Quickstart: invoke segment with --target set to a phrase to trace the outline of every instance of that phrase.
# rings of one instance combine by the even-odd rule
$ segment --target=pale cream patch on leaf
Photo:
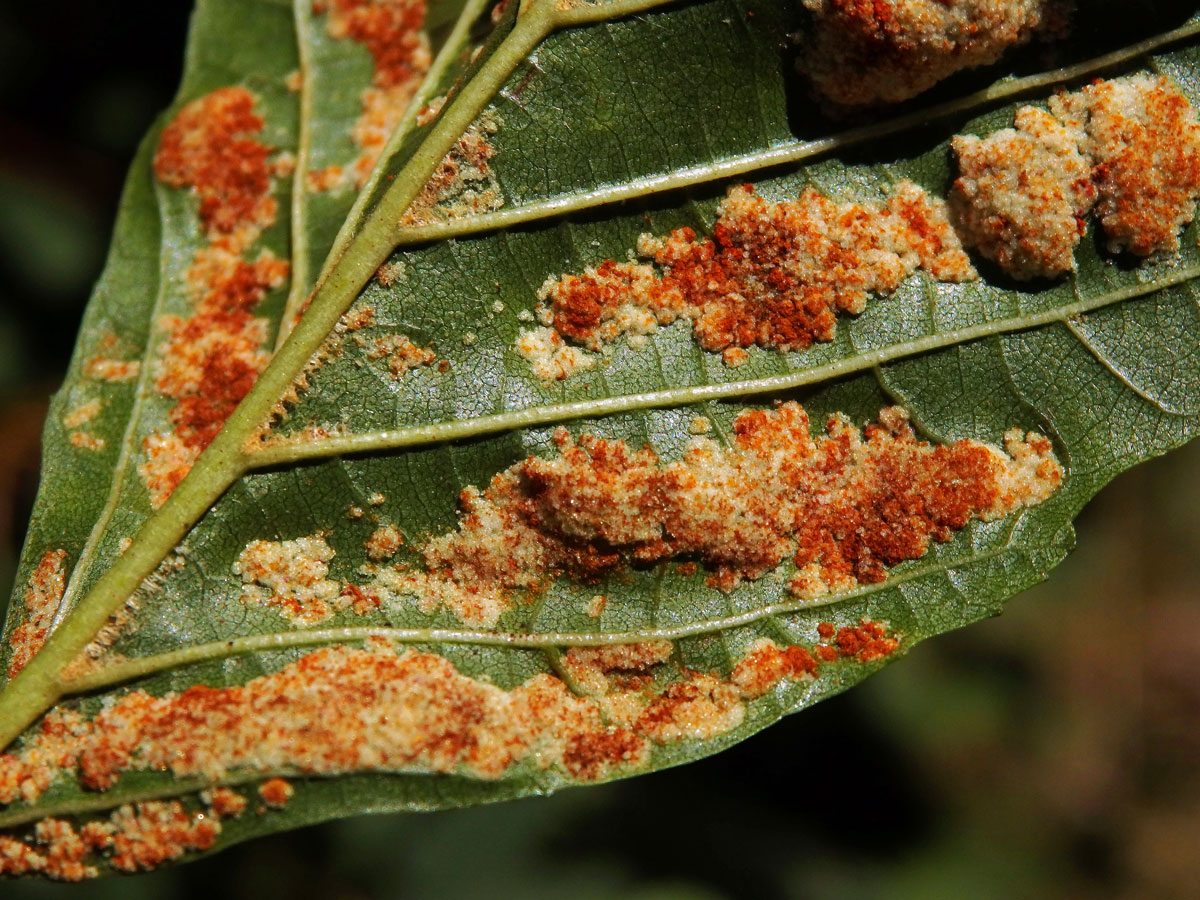
[[[9,641],[11,649],[7,671],[10,679],[23,669],[44,644],[66,589],[66,574],[63,565],[67,557],[66,550],[58,549],[45,552],[27,580],[24,596],[24,618],[13,631]]]
[[[75,429],[93,420],[101,411],[104,402],[99,398],[94,398],[73,408],[61,418],[63,425],[69,429]]]
[[[333,611],[332,604],[341,592],[341,584],[327,578],[329,562],[335,555],[322,536],[312,535],[291,540],[277,541],[255,540],[246,546],[233,566],[233,572],[241,577],[244,584],[242,598],[244,602],[272,607],[296,624],[311,625],[328,618]]]
[[[369,559],[376,562],[382,561],[394,555],[403,543],[403,535],[395,525],[387,524],[376,529],[367,540],[365,547]]]
[[[76,430],[69,433],[68,438],[69,442],[73,448],[94,452],[102,451],[106,445],[105,439],[90,432],[82,430]]]

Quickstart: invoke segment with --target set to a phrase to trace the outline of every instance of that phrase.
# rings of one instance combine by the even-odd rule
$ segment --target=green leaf
[[[809,25],[801,6],[754,0],[605,0],[573,5],[531,0],[493,16],[479,1],[434,3],[425,20],[430,68],[414,95],[371,169],[355,136],[367,91],[393,87],[369,52],[370,34],[333,21],[355,5],[198,0],[180,97],[133,162],[108,263],[87,311],[74,360],[46,424],[44,474],[5,630],[10,679],[0,698],[0,779],[2,859],[40,853],[38,870],[55,877],[138,867],[317,821],[369,811],[437,809],[493,801],[651,771],[717,752],[788,714],[852,686],[926,638],[994,614],[1061,560],[1073,544],[1072,517],[1116,473],[1188,441],[1200,426],[1197,226],[1187,226],[1178,255],[1151,263],[1109,256],[1091,228],[1076,253],[1078,273],[1055,282],[1015,282],[981,263],[981,280],[947,285],[920,271],[839,324],[831,341],[787,352],[755,347],[736,369],[699,347],[686,322],[614,344],[593,370],[543,382],[516,349],[544,281],[628,256],[642,234],[688,227],[709,235],[729,185],[750,179],[768,201],[793,198],[808,185],[839,200],[879,201],[903,178],[944,197],[954,176],[948,137],[1009,127],[1015,107],[1103,73],[1159,71],[1200,102],[1200,18],[1164,3],[1127,24],[1090,5],[1051,71],[1033,47],[859,125],[817,111],[785,37]],[[460,496],[531,457],[560,458],[566,432],[652,448],[664,465],[684,457],[702,417],[718,454],[734,454],[741,413],[798,401],[816,424],[840,412],[860,427],[898,403],[925,441],[999,443],[1011,428],[1047,434],[1066,477],[1045,501],[981,518],[886,570],[814,597],[788,588],[796,567],[786,561],[718,586],[716,557],[699,551],[581,577],[562,564],[531,573],[494,610],[456,615],[421,551],[465,522]],[[218,355],[231,365],[278,348],[208,447],[185,446],[189,475],[152,467],[149,448],[225,417],[223,381],[206,370],[195,387],[174,389],[164,348],[197,311],[196,262],[235,239],[211,225],[195,192],[154,164],[165,129],[212,96],[246,98],[263,124],[238,134],[261,145],[274,206],[231,251],[247,265],[288,260],[290,281],[257,272],[259,299],[225,324],[255,336],[245,354]],[[765,639],[814,666],[777,671],[761,693],[733,676]],[[429,205],[420,193],[453,147],[467,180]],[[35,824],[48,819],[117,839],[87,854]],[[221,815],[201,790],[235,786],[251,801],[241,816]],[[122,744],[118,726],[138,702],[160,731]],[[384,716],[369,758],[353,743],[362,710]],[[630,654],[606,674],[577,662],[596,646]],[[167,840],[149,818],[176,815],[187,833]],[[254,789],[280,776],[296,791],[290,800]],[[411,342],[415,366],[392,364],[401,334]],[[69,725],[68,753],[35,762]],[[213,197],[218,206],[239,196],[241,181]],[[638,708],[628,721],[606,690]],[[121,807],[178,798],[180,807]]]

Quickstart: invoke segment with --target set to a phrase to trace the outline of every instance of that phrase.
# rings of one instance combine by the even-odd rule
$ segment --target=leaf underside
[[[554,32],[520,63],[486,104],[495,123],[490,164],[506,216],[535,210],[511,228],[399,243],[388,262],[399,276],[368,283],[350,311],[372,309],[373,322],[327,351],[271,433],[303,443],[311,434],[401,434],[404,446],[355,454],[313,454],[242,475],[194,524],[174,560],[140,596],[108,652],[126,659],[302,630],[270,605],[246,604],[235,564],[249,543],[320,536],[332,550],[328,579],[360,582],[366,544],[380,524],[395,524],[405,537],[393,561],[419,566],[422,544],[459,526],[459,495],[528,457],[553,455],[555,428],[650,446],[664,461],[682,457],[699,415],[725,436],[742,410],[798,400],[817,424],[839,411],[860,426],[900,403],[925,440],[992,442],[1014,426],[1048,435],[1068,476],[1050,500],[993,522],[974,521],[923,557],[894,566],[886,581],[805,604],[787,592],[787,571],[745,581],[726,593],[707,585],[707,570],[661,562],[590,581],[561,578],[484,629],[406,601],[363,612],[339,608],[318,626],[409,630],[411,647],[446,657],[462,675],[511,690],[554,668],[559,648],[537,646],[538,634],[673,636],[672,658],[655,669],[653,691],[696,672],[727,676],[749,646],[762,639],[813,647],[819,623],[852,628],[864,618],[885,624],[899,651],[880,660],[839,659],[746,703],[741,723],[709,738],[656,743],[646,765],[606,773],[615,778],[681,763],[722,750],[782,717],[850,687],[926,638],[998,613],[1007,599],[1042,579],[1073,545],[1073,516],[1115,474],[1192,439],[1200,423],[1200,298],[1189,271],[1200,271],[1197,225],[1188,225],[1179,254],[1157,263],[1112,257],[1091,225],[1076,254],[1078,274],[1060,281],[1017,283],[983,263],[976,283],[938,284],[920,272],[856,317],[841,317],[834,340],[790,353],[758,348],[736,369],[698,347],[685,323],[655,330],[643,348],[619,341],[600,367],[558,382],[540,382],[514,348],[545,279],[625,257],[641,235],[687,226],[708,235],[730,182],[702,175],[726,161],[843,133],[854,124],[822,115],[795,69],[796,48],[783,37],[806,26],[800,5],[754,0],[703,0]],[[43,477],[5,630],[7,639],[24,620],[27,584],[48,552],[64,550],[68,603],[80,601],[155,512],[139,471],[148,434],[169,429],[172,401],[154,387],[164,317],[190,314],[183,276],[206,241],[191,193],[156,181],[150,168],[162,127],[149,134],[129,176],[108,264],[88,307],[74,360],[46,425]],[[275,0],[198,0],[178,104],[234,84],[250,89],[269,147],[300,154],[301,172],[271,181],[279,215],[252,246],[290,261],[297,284],[271,289],[254,311],[274,338],[289,306],[307,296],[348,215],[353,236],[428,132],[422,125],[383,160],[372,200],[356,211],[352,184],[291,196],[309,169],[350,162],[360,153],[350,136],[373,71],[363,45],[330,36],[323,14]],[[962,102],[960,109],[892,136],[738,176],[771,201],[793,198],[809,184],[836,198],[878,201],[902,178],[944,197],[954,176],[949,136],[1008,128],[1017,103]],[[325,778],[286,773],[297,790],[286,806],[227,820],[215,846],[353,813],[448,808],[550,791],[583,781],[526,759],[495,779],[444,773],[364,772]],[[989,70],[962,74],[908,105],[915,110],[957,100],[1000,78],[1083,60],[1191,21],[1187,4],[1161,4],[1135,17],[1079,15],[1069,42],[1019,51]],[[241,685],[304,657],[312,646],[212,653],[62,702],[90,716],[134,688],[153,694]],[[132,770],[102,793],[61,778],[32,803],[0,807],[0,826],[20,830],[45,815],[83,822],[133,800],[181,796],[191,805],[205,781]],[[1200,104],[1200,49],[1185,42],[1115,70],[1162,72]],[[589,208],[578,197],[682,171],[701,172],[690,186]],[[395,375],[374,343],[396,333],[435,350],[438,362]],[[472,43],[487,39],[485,13],[424,97],[470,84]],[[97,356],[142,363],[131,380],[98,380],[87,368]],[[434,4],[429,14],[434,51],[445,40],[459,7]],[[84,425],[68,426],[63,418],[97,398],[101,411]],[[309,92],[307,110],[286,82],[303,64]],[[80,429],[104,441],[97,451],[71,443]],[[455,640],[419,640],[430,628],[459,632]],[[243,785],[271,774],[240,771],[225,780]],[[502,646],[495,634],[527,635],[526,646]],[[608,598],[598,618],[587,608],[595,594]],[[1068,322],[1056,310],[1095,307]],[[451,442],[437,429],[456,422]]]

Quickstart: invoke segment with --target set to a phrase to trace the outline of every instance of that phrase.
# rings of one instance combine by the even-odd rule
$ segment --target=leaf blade
[[[349,583],[375,521],[345,521],[346,504],[367,506],[380,522],[404,520],[406,534],[437,535],[457,525],[453,496],[470,483],[481,485],[524,455],[552,452],[548,399],[583,397],[584,405],[561,413],[604,435],[650,445],[664,458],[676,458],[688,439],[688,419],[701,412],[726,434],[738,410],[712,400],[808,386],[803,404],[818,417],[840,411],[865,421],[898,397],[931,436],[996,440],[1012,424],[1049,430],[1067,456],[1072,470],[1065,489],[1050,501],[1005,521],[976,523],[926,557],[897,566],[883,586],[836,595],[829,604],[773,603],[783,590],[778,579],[744,584],[728,595],[707,589],[697,577],[663,569],[603,583],[612,607],[595,621],[581,610],[592,586],[558,587],[528,610],[515,609],[498,631],[450,638],[451,617],[400,606],[375,617],[340,616],[355,632],[330,631],[331,643],[368,638],[366,619],[391,636],[437,652],[478,681],[488,677],[509,691],[559,668],[539,651],[578,643],[668,637],[678,642],[665,683],[690,671],[729,672],[755,641],[768,637],[790,645],[816,642],[826,618],[847,629],[864,617],[889,623],[907,649],[923,638],[996,612],[1006,597],[1042,578],[1072,543],[1070,520],[1090,495],[1118,471],[1193,436],[1195,360],[1188,360],[1183,383],[1163,375],[1171,356],[1158,317],[1164,308],[1186,333],[1194,332],[1195,228],[1188,232],[1185,269],[1114,271],[1096,253],[1083,253],[1086,290],[1078,296],[1067,287],[1026,294],[984,285],[926,307],[915,283],[841,328],[835,343],[784,360],[761,353],[759,381],[742,384],[694,347],[682,329],[652,337],[658,370],[639,371],[636,353],[593,397],[620,401],[609,409],[585,392],[545,390],[514,366],[509,351],[521,303],[529,304],[541,279],[633,247],[639,215],[615,213],[600,219],[399,252],[418,287],[364,294],[392,305],[387,328],[410,328],[413,315],[423,315],[439,336],[483,332],[494,304],[485,281],[503,266],[513,289],[502,295],[513,319],[491,345],[475,341],[455,360],[463,369],[457,393],[440,388],[402,407],[389,383],[374,373],[380,403],[347,403],[347,386],[364,383],[352,372],[317,375],[285,424],[330,429],[346,422],[301,417],[307,403],[321,410],[322,376],[339,389],[323,408],[366,415],[349,423],[354,434],[397,424],[415,434],[421,423],[466,422],[470,428],[493,410],[541,410],[532,420],[507,419],[492,432],[426,433],[403,455],[339,457],[349,450],[395,449],[410,444],[324,445],[316,462],[260,456],[278,469],[240,476],[190,533],[175,570],[165,573],[116,646],[136,661],[169,646],[196,651],[133,673],[139,685],[157,695],[199,684],[231,689],[299,661],[302,634],[271,609],[247,607],[235,563],[250,536],[328,535],[336,580]],[[365,808],[428,809],[553,790],[583,780],[525,765],[493,782],[442,774],[343,775],[338,783],[310,778],[286,810],[229,824],[225,842]],[[878,664],[840,662],[749,704],[744,722],[702,740],[653,747],[649,768],[677,764],[718,750],[788,713],[858,682]],[[910,175],[935,186],[945,180],[944,148],[927,149],[922,157],[882,166],[829,163],[766,181],[764,190],[785,196],[809,179],[832,191],[877,190],[881,176]],[[59,784],[39,805],[0,812],[0,825],[95,809],[95,799],[79,788]],[[191,792],[199,783],[134,771],[103,796],[111,804]],[[656,211],[656,229],[678,221],[709,228],[718,196],[711,191]],[[565,47],[619,45],[615,30],[641,41],[641,21],[571,33],[558,41]],[[1087,390],[1064,398],[1054,392],[1065,380],[1047,361],[1064,359],[1089,376]],[[506,203],[525,202],[525,186],[502,168],[517,150],[498,143]],[[654,15],[685,25],[698,16],[721,16],[722,3]],[[621,405],[678,380],[703,390]],[[1129,356],[1119,334],[1133,330],[1154,349],[1150,356]],[[233,771],[221,780],[237,784],[295,770]],[[670,167],[684,164],[668,140],[652,147]],[[1188,50],[1160,63],[1191,74]],[[111,688],[115,682],[76,680],[76,689]],[[963,385],[958,394],[944,391],[955,368]],[[298,636],[288,649],[272,643],[273,635]],[[503,90],[513,94],[525,78],[519,70]],[[79,708],[96,713],[101,697],[82,700]],[[471,297],[470,320],[454,300]],[[240,655],[214,652],[230,640]],[[446,443],[447,436],[478,438],[468,443]],[[1072,320],[1082,312],[1096,313],[1081,325]],[[508,635],[532,635],[523,647]],[[481,397],[479,385],[499,387]],[[492,369],[478,362],[491,353]]]

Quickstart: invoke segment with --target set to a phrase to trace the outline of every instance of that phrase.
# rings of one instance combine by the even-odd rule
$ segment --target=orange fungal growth
[[[403,543],[403,536],[397,527],[389,524],[381,526],[373,532],[366,543],[365,547],[369,559],[376,562],[389,558],[394,555]]]
[[[1096,200],[1096,190],[1091,180],[1091,161],[1081,153],[1073,134],[1050,114],[1033,107],[1020,107],[1015,116],[1015,129],[1003,129],[982,140],[973,136],[956,136],[951,143],[958,158],[960,174],[953,187],[950,204],[961,236],[1015,278],[1055,277],[1075,270],[1074,251],[1084,232],[1084,217]]]
[[[179,801],[152,801],[119,807],[106,822],[89,823],[83,826],[80,833],[83,843],[93,850],[104,852],[113,867],[124,872],[149,871],[190,851],[211,849],[222,831],[219,817],[187,810]]]
[[[800,0],[813,14],[800,65],[822,98],[840,106],[860,107],[904,101],[918,94],[960,70],[995,63],[1006,50],[1029,39],[1036,32],[1062,32],[1071,3],[1060,0]]]
[[[838,656],[852,658],[861,662],[869,662],[878,660],[890,655],[898,648],[899,643],[895,638],[889,637],[886,627],[863,617],[857,627],[845,627],[838,629],[834,641]]]
[[[126,383],[135,380],[140,372],[140,362],[136,360],[116,360],[100,355],[88,359],[85,363],[83,370],[85,377],[99,381],[103,381],[111,383]]]
[[[654,745],[713,739],[742,725],[747,704],[784,682],[811,682],[818,665],[804,648],[760,640],[746,648],[727,679],[710,672],[683,671],[656,693],[651,670],[669,661],[673,646],[667,641],[568,650],[563,664],[595,690],[587,696],[575,696],[560,679],[542,673],[509,690],[463,675],[443,656],[409,649],[398,653],[387,640],[373,639],[361,650],[336,645],[310,652],[276,672],[230,688],[197,687],[156,697],[136,689],[107,703],[93,719],[65,709],[53,710],[18,752],[0,755],[0,802],[33,801],[56,780],[73,775],[83,787],[104,792],[128,771],[157,770],[218,781],[231,771],[267,773],[285,768],[316,776],[369,771],[454,774],[485,780],[497,779],[516,766],[559,770],[581,781],[595,781],[648,764]],[[178,801],[121,806],[107,819],[75,827],[47,819],[28,840],[0,836],[0,875],[37,872],[72,880],[96,875],[88,856],[100,854],[121,871],[143,870],[216,843],[222,820],[242,815],[248,798],[228,788],[213,786],[199,795],[208,812],[190,810]],[[836,655],[869,661],[894,651],[898,643],[881,626],[864,619],[859,627],[837,631]],[[272,776],[257,789],[265,809],[285,807],[293,795],[292,785]],[[835,632],[823,624],[818,633],[827,638]]]
[[[48,818],[39,822],[35,828],[32,844],[0,835],[0,876],[19,876],[37,873],[54,880],[74,882],[97,877],[98,869],[84,862],[91,850],[71,824],[63,820]]]
[[[67,821],[51,818],[38,821],[28,842],[0,835],[0,876],[17,876],[38,873],[54,880],[76,882],[97,877],[100,870],[89,862],[103,856],[114,869],[124,872],[149,871],[190,851],[211,849],[221,832],[221,818],[240,816],[246,800],[227,787],[205,791],[201,798],[212,806],[211,814],[186,809],[180,801],[153,801],[120,806],[104,820],[88,822],[78,829]]]
[[[102,401],[97,397],[76,406],[63,416],[62,422],[65,427],[75,429],[93,420],[100,412],[102,408]]]
[[[443,606],[470,624],[491,625],[515,602],[513,591],[538,591],[560,574],[588,582],[623,568],[678,557],[701,560],[711,569],[709,583],[723,591],[767,573],[791,558],[799,569],[788,588],[804,598],[884,580],[888,567],[925,555],[931,541],[945,542],[972,519],[991,520],[1044,500],[1057,490],[1064,475],[1047,438],[1014,430],[1004,435],[1004,449],[969,439],[936,446],[917,440],[902,409],[888,408],[862,433],[839,415],[828,419],[825,437],[812,438],[807,413],[793,402],[769,410],[747,410],[735,419],[733,449],[696,436],[681,460],[664,466],[651,449],[632,450],[623,442],[585,436],[575,442],[563,429],[557,433],[558,454],[550,458],[530,457],[497,475],[483,492],[471,486],[462,492],[459,530],[430,540],[422,551],[428,571],[375,570],[373,585],[387,593],[412,596],[427,612]]]
[[[1074,250],[1084,232],[1084,216],[1095,206],[1111,252],[1127,251],[1139,256],[1160,255],[1178,250],[1180,229],[1193,219],[1200,190],[1200,129],[1194,108],[1178,88],[1162,76],[1137,75],[1113,80],[1098,80],[1077,93],[1055,95],[1049,100],[1050,113],[1026,106],[1016,112],[1015,129],[1003,129],[982,140],[973,136],[956,136],[953,141],[960,167],[950,204],[965,239],[1015,278],[1054,277],[1075,270]]]
[[[257,792],[265,805],[273,809],[281,809],[286,806],[294,794],[295,789],[289,782],[281,778],[272,778],[260,785]]]
[[[642,235],[637,253],[655,264],[608,261],[581,274],[548,279],[538,293],[538,316],[547,331],[523,333],[517,348],[535,364],[557,352],[556,338],[600,352],[623,334],[635,346],[658,327],[682,319],[691,321],[696,341],[707,351],[725,352],[726,363],[735,366],[746,361],[745,348],[759,346],[788,352],[833,339],[838,312],[861,313],[870,293],[891,293],[919,266],[941,281],[966,281],[977,277],[949,223],[945,205],[911,182],[901,181],[882,207],[836,202],[809,187],[795,201],[767,202],[747,185],[731,189],[722,203],[712,238],[699,239],[691,228],[676,229],[665,240]],[[553,368],[538,369],[540,377],[566,377]]]
[[[375,340],[373,345],[367,353],[367,358],[372,360],[387,358],[389,370],[394,378],[400,379],[408,372],[431,364],[436,361],[436,353],[431,349],[417,345],[405,334],[393,334]]]
[[[227,787],[217,787],[201,792],[201,800],[209,806],[215,816],[222,819],[239,817],[245,810],[248,802],[245,796]]]
[[[241,576],[244,583],[242,598],[245,602],[272,607],[292,621],[301,625],[315,624],[330,616],[333,610],[331,604],[341,593],[341,585],[328,579],[328,563],[335,553],[319,535],[284,541],[253,540],[243,550],[233,567],[234,573]]]
[[[158,349],[154,385],[161,396],[177,401],[170,413],[172,432],[153,431],[143,442],[144,461],[138,467],[154,507],[162,504],[250,389],[270,358],[265,348],[269,323],[252,312],[269,291],[283,286],[289,274],[289,263],[262,249],[252,261],[242,255],[275,220],[277,205],[271,194],[271,180],[278,168],[267,161],[272,149],[256,139],[265,124],[253,111],[254,97],[242,87],[220,88],[186,105],[164,130],[154,164],[159,179],[175,187],[191,186],[200,198],[199,213],[209,244],[197,251],[184,276],[192,310],[188,317],[166,316],[158,324],[165,336]]]
[[[232,769],[271,771],[291,767],[314,775],[356,771],[456,772],[494,780],[520,760],[531,759],[540,767],[561,765],[567,740],[575,734],[606,731],[596,701],[573,697],[559,679],[543,674],[510,691],[460,675],[444,657],[410,650],[398,655],[385,646],[363,650],[333,647],[311,652],[280,671],[232,688],[199,687],[157,698],[136,690],[115,701],[92,720],[70,719],[71,742],[35,740],[18,755],[0,756],[0,802],[8,802],[49,752],[57,752],[58,775],[74,769],[83,785],[104,790],[125,770],[166,768],[178,775],[201,775],[215,779]],[[49,780],[30,786],[25,795],[37,795]]]
[[[257,223],[261,228],[275,220],[276,204],[270,193],[271,169],[268,159],[272,149],[255,139],[263,127],[263,120],[254,111],[254,96],[243,87],[219,88],[191,102],[181,109],[163,131],[154,160],[154,170],[160,181],[175,187],[191,187],[200,199],[199,216],[209,233],[229,234],[248,223]]]
[[[606,693],[610,685],[609,676],[618,675],[626,676],[626,682],[633,675],[633,681],[645,675],[654,667],[666,662],[670,658],[673,648],[671,641],[654,641],[650,642],[598,647],[576,647],[569,650],[563,658],[564,666],[580,686],[594,693]]]
[[[1050,98],[1051,111],[1075,132],[1081,146],[1094,162],[1093,176],[1099,195],[1096,207],[1110,251],[1146,256],[1178,250],[1180,229],[1194,218],[1196,198],[1200,195],[1200,130],[1195,110],[1179,88],[1162,76],[1135,75],[1111,80],[1098,80],[1081,91]]]
[[[362,154],[347,168],[330,166],[308,181],[309,190],[325,190],[342,183],[342,175],[352,176],[356,186],[361,187],[366,181],[391,133],[395,129],[432,61],[428,36],[422,31],[427,10],[424,0],[322,0],[312,6],[314,14],[327,13],[326,28],[332,38],[354,40],[368,50],[374,62],[372,85],[362,93],[362,112],[351,135]]]
[[[10,679],[23,669],[42,646],[49,634],[50,627],[57,612],[66,588],[66,575],[63,566],[68,554],[64,549],[45,551],[37,566],[29,576],[24,597],[25,619],[13,630],[9,643],[12,649],[6,673]]]
[[[76,449],[86,450],[94,452],[98,452],[104,449],[106,445],[105,439],[90,432],[82,430],[76,430],[69,433],[68,438],[70,445]]]
[[[672,685],[652,700],[636,721],[635,730],[659,743],[666,743],[682,740],[707,740],[736,728],[744,721],[745,709],[737,687],[710,674],[696,674]]]
[[[504,205],[499,184],[490,166],[490,161],[496,153],[489,139],[499,130],[499,119],[490,107],[465,131],[438,165],[422,190],[404,214],[403,223],[410,226],[426,224],[441,218],[455,218],[492,211]]]
[[[794,681],[815,678],[818,668],[817,663],[805,648],[798,646],[781,647],[769,639],[762,639],[751,646],[733,670],[731,681],[745,698],[755,698],[763,695],[785,679]]]

